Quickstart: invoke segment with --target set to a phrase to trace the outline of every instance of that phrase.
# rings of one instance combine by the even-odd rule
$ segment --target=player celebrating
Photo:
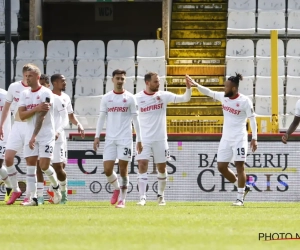
[[[94,143],[94,149],[96,152],[100,142],[99,138],[106,118],[107,119],[106,128],[106,135],[103,155],[104,169],[108,182],[115,188],[111,200],[111,204],[115,204],[118,202],[115,208],[124,208],[127,191],[127,187],[129,182],[128,171],[128,162],[132,160],[132,151],[133,147],[132,132],[132,121],[133,121],[137,137],[137,142],[136,146],[138,154],[142,151],[142,147],[138,114],[136,103],[134,96],[123,88],[125,82],[126,72],[118,69],[114,71],[113,70],[112,79],[114,86],[114,90],[109,92],[104,95],[101,101],[99,120],[98,118],[96,133]],[[120,176],[122,180],[121,186],[120,188],[117,175],[113,170],[116,159],[119,159]],[[118,203],[119,192],[121,188],[121,197]]]
[[[148,162],[153,154],[154,162],[158,169],[158,205],[165,205],[164,192],[166,186],[167,178],[166,162],[169,157],[169,149],[167,141],[166,112],[167,103],[175,103],[188,102],[191,97],[191,83],[187,81],[186,84],[187,89],[184,95],[179,95],[166,91],[159,91],[160,80],[158,74],[154,72],[149,72],[144,77],[146,88],[145,90],[140,92],[135,95],[138,104],[143,143],[143,152],[135,157],[138,162],[139,173],[138,176],[138,182],[140,197],[140,201],[136,204],[144,206],[146,203],[146,190],[148,178],[147,179]]]
[[[6,189],[5,202],[7,202],[9,198],[9,196],[12,190],[11,185],[6,168],[2,166],[5,153],[7,139],[11,129],[11,118],[9,115],[3,124],[4,137],[0,139],[0,176],[5,185]],[[4,108],[7,92],[5,90],[0,88],[0,112],[2,115],[3,106]]]
[[[54,109],[53,96],[52,91],[38,83],[41,74],[39,68],[32,64],[27,70],[26,75],[28,84],[31,88],[24,91],[21,94],[19,105],[19,114],[21,119],[23,120],[27,119],[27,125],[24,150],[24,155],[27,165],[27,187],[30,194],[30,200],[22,204],[25,206],[37,206],[38,204],[36,191],[37,192],[36,167],[38,156],[40,159],[40,166],[43,171],[48,177],[52,185],[54,194],[53,201],[55,204],[59,203],[61,199],[61,195],[58,181],[53,168],[49,165],[52,158],[55,141],[55,128],[53,114]],[[33,108],[37,106],[42,103],[48,107],[48,111],[36,112],[32,112]]]
[[[224,177],[238,187],[237,201],[232,204],[235,206],[243,206],[245,197],[250,190],[250,187],[246,185],[246,176],[244,166],[248,150],[248,141],[246,127],[247,117],[250,121],[250,125],[252,130],[252,139],[250,145],[253,153],[257,148],[257,126],[252,102],[249,98],[243,95],[238,92],[239,82],[243,79],[241,74],[236,74],[236,76],[231,76],[224,84],[224,92],[220,92],[212,91],[208,88],[199,85],[188,76],[186,76],[187,81],[197,86],[198,90],[204,94],[220,101],[222,105],[224,120],[222,137],[218,148],[217,159],[218,169]],[[238,179],[228,166],[233,157],[237,171]]]

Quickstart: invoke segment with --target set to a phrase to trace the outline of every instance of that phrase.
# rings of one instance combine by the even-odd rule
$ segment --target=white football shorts
[[[11,131],[8,137],[6,146],[6,150],[13,150],[19,152],[19,153],[22,152],[24,146],[26,133],[27,129],[27,122],[23,122],[15,121],[13,124]]]
[[[133,142],[132,139],[124,139],[122,140],[105,140],[105,143],[103,153],[103,161],[114,161],[117,159],[125,161],[131,161],[132,159],[133,146]]]
[[[218,150],[217,157],[217,162],[227,162],[242,161],[246,162],[247,153],[248,151],[248,142],[247,138],[242,138],[236,141],[230,141],[222,139],[221,139]]]
[[[34,149],[30,149],[28,141],[24,147],[24,158],[26,158],[32,156],[39,156],[39,158],[48,158],[52,159],[53,157],[54,150],[55,146],[55,140],[53,139],[47,142],[35,142],[35,146]]]

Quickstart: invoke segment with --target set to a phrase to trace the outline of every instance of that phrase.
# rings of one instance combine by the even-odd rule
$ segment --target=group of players
[[[0,131],[0,176],[6,187],[6,193],[5,200],[7,205],[13,204],[17,199],[21,197],[22,193],[18,184],[16,167],[14,165],[14,158],[17,152],[23,152],[27,167],[26,178],[26,195],[21,205],[28,206],[35,206],[44,204],[44,184],[43,173],[47,176],[51,184],[50,189],[47,191],[50,197],[49,201],[55,204],[67,202],[67,180],[64,168],[67,159],[66,152],[66,138],[64,130],[69,121],[78,127],[78,131],[84,136],[84,130],[82,126],[74,116],[70,98],[64,91],[66,86],[66,80],[64,76],[60,74],[51,75],[51,81],[53,88],[51,92],[48,76],[43,75],[41,78],[41,73],[38,67],[33,64],[25,64],[22,69],[23,77],[22,81],[17,82],[10,84],[7,92],[1,88],[0,95],[1,114]],[[11,128],[11,111],[15,119]],[[2,165],[5,158],[6,170]]]

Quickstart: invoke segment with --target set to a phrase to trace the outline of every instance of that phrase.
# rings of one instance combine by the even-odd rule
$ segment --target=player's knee
[[[139,160],[138,163],[139,173],[142,174],[147,172],[148,166],[148,161],[146,160]]]
[[[147,173],[139,173],[137,177],[139,179],[145,179],[143,180],[148,179],[148,177]]]
[[[157,174],[158,179],[167,179],[168,174],[166,170],[164,173],[158,172],[158,176]]]

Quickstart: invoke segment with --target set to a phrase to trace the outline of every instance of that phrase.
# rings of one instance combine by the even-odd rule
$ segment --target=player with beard
[[[167,138],[166,113],[167,105],[169,103],[175,103],[188,102],[191,97],[191,83],[186,80],[186,91],[184,95],[179,95],[166,91],[159,91],[160,80],[158,74],[154,72],[149,72],[144,76],[145,86],[145,90],[140,92],[135,95],[137,101],[139,112],[141,129],[143,141],[143,151],[139,154],[137,154],[135,158],[138,162],[138,167],[139,171],[138,176],[138,181],[140,200],[137,204],[143,206],[146,204],[146,189],[148,180],[147,173],[149,161],[153,155],[154,162],[157,166],[158,172],[157,178],[158,182],[158,195],[157,199],[158,205],[162,206],[166,205],[164,197],[164,192],[167,180],[167,176],[166,163],[170,156]]]
[[[246,176],[244,166],[248,150],[248,134],[246,128],[247,117],[250,121],[250,125],[252,130],[252,139],[250,143],[250,147],[254,153],[257,148],[257,126],[252,102],[249,98],[243,95],[238,92],[239,82],[243,79],[241,74],[236,74],[236,76],[230,76],[224,84],[224,92],[216,92],[198,84],[190,77],[186,76],[187,81],[196,86],[200,92],[221,102],[224,116],[223,131],[217,154],[217,159],[218,169],[223,176],[238,188],[237,200],[231,205],[238,206],[243,206],[245,197],[250,190],[250,187],[246,185]],[[237,171],[237,177],[228,166],[233,158]]]

